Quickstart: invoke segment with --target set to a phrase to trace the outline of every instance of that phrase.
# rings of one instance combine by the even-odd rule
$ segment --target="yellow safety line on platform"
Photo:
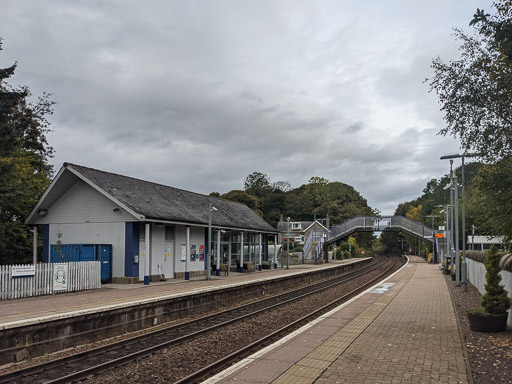
[[[386,293],[360,314],[305,357],[287,370],[272,383],[277,384],[311,384],[343,353],[379,315],[388,305],[413,276],[417,268],[417,264],[412,264],[413,266],[401,280]]]

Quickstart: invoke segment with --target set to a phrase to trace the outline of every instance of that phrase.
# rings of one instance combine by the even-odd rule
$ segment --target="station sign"
[[[21,265],[19,266],[12,266],[11,269],[11,277],[14,278],[26,277],[30,277],[35,275],[35,265]]]

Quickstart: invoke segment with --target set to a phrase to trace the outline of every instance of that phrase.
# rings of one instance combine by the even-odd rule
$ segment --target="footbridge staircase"
[[[363,216],[355,217],[331,228],[328,237],[324,243],[324,247],[328,245],[348,237],[355,232],[362,232],[400,231],[408,234],[420,239],[428,241],[433,241],[433,233],[432,229],[416,221],[397,215],[393,216]]]

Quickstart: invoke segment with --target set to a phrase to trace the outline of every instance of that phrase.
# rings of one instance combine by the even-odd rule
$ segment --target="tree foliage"
[[[395,211],[395,215],[400,215],[422,223],[430,228],[432,224],[432,215],[437,216],[433,219],[435,227],[442,225],[446,225],[445,220],[445,215],[440,213],[441,209],[439,206],[444,206],[450,203],[450,199],[449,190],[444,189],[450,182],[449,174],[437,179],[431,179],[426,185],[421,196],[411,201],[400,203]],[[479,162],[474,162],[465,165],[465,181],[467,200],[466,231],[469,231],[472,225],[476,223],[478,211],[469,209],[470,201],[473,195],[472,189],[479,171],[484,165]],[[381,236],[381,242],[385,245],[385,249],[390,252],[394,252],[402,246],[399,241],[404,241],[404,251],[413,246],[417,240],[412,236],[405,234],[396,235],[386,234]],[[460,183],[462,179],[462,169],[460,167],[455,169],[455,174]],[[459,204],[462,205],[462,198],[459,198]],[[458,212],[462,212],[461,205]],[[458,220],[462,220],[461,213]],[[461,241],[465,238],[461,236]]]
[[[0,264],[19,263],[30,261],[32,252],[32,237],[29,229],[24,224],[24,220],[33,208],[48,185],[52,172],[52,166],[48,164],[48,159],[52,156],[53,150],[48,144],[46,135],[49,131],[49,123],[45,117],[51,114],[54,102],[50,100],[48,94],[43,94],[35,104],[29,103],[30,92],[27,87],[14,88],[5,82],[15,73],[16,63],[8,68],[0,69]]]
[[[234,190],[222,195],[220,197],[246,204],[271,224],[276,226],[281,216],[290,217],[295,221],[312,221],[314,217],[325,219],[329,215],[331,225],[337,224],[354,216],[363,215],[370,215],[374,213],[367,203],[353,187],[340,182],[331,182],[327,179],[320,177],[311,177],[308,183],[294,189],[288,182],[284,181],[271,182],[270,178],[263,172],[252,172],[244,180],[244,191]],[[363,236],[357,240],[365,240],[367,236]]]
[[[496,236],[505,236],[506,242],[510,243],[512,240],[512,158],[506,158],[494,164],[488,164],[483,166],[476,176],[473,183],[468,191],[468,212],[477,228],[479,233],[483,235]]]
[[[266,174],[259,172],[255,171],[250,174],[245,178],[244,185],[244,190],[248,193],[261,198],[271,192],[272,188],[271,184],[270,179]]]
[[[491,161],[512,155],[512,67],[511,63],[512,41],[512,27],[511,22],[512,6],[510,1],[502,1],[494,4],[497,11],[495,15],[488,15],[482,10],[478,10],[470,24],[477,31],[472,37],[457,29],[455,31],[456,38],[461,41],[460,51],[461,55],[459,59],[445,63],[439,58],[433,60],[432,67],[435,75],[428,80],[430,89],[438,95],[446,126],[439,133],[443,135],[451,135],[460,138],[462,148],[467,151],[472,150],[479,152],[484,158]]]

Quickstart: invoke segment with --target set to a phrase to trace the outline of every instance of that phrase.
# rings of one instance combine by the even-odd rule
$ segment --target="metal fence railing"
[[[338,225],[331,228],[327,243],[331,243],[341,238],[345,237],[358,230],[371,231],[396,230],[401,230],[408,233],[426,240],[433,241],[433,233],[431,228],[413,220],[397,215],[393,216],[384,216],[380,217],[374,216],[361,216],[350,219]]]

